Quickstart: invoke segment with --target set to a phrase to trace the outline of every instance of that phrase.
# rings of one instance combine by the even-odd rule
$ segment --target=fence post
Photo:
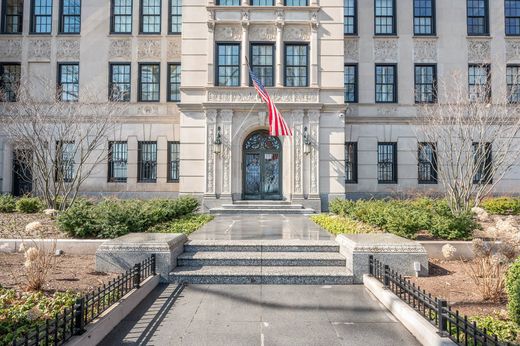
[[[133,288],[137,289],[140,288],[141,277],[141,263],[137,263],[134,265],[133,272]]]
[[[157,274],[156,271],[156,256],[157,255],[153,254],[151,256],[152,275],[155,276]]]
[[[443,299],[439,299],[438,301],[437,299],[437,310],[438,322],[439,334],[442,336],[446,336],[448,331],[448,320],[444,312],[447,308],[448,304],[447,300]]]
[[[369,255],[369,274],[372,275],[374,274],[374,270],[373,255]]]
[[[84,297],[80,297],[75,300],[73,315],[74,321],[74,327],[73,334],[76,335],[80,335],[84,333],[85,331],[84,316],[85,306],[85,302]],[[58,325],[56,325],[56,330],[58,327]]]
[[[385,288],[388,288],[390,283],[389,277],[390,275],[389,271],[389,267],[390,266],[386,265],[384,267],[384,279],[383,281]]]

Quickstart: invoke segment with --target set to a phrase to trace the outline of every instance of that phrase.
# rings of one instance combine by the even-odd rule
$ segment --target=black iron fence
[[[62,345],[75,335],[79,335],[83,334],[85,330],[85,326],[101,315],[105,311],[118,301],[125,295],[133,289],[138,289],[143,281],[149,277],[156,275],[156,258],[153,253],[149,258],[140,263],[135,264],[133,267],[106,284],[76,299],[73,308],[66,308],[52,319],[49,319],[33,327],[29,330],[18,330],[14,332],[13,346],[21,345],[30,346]]]
[[[446,300],[434,297],[395,271],[372,256],[369,256],[369,273],[380,281],[386,288],[390,290],[437,328],[440,335],[448,337],[453,341],[460,345],[471,346],[513,346],[507,342],[500,341],[496,335],[490,335],[485,328],[479,328],[476,322],[468,320],[469,317],[460,315],[459,310],[453,311]]]

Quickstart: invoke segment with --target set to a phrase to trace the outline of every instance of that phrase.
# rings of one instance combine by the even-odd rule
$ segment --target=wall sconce
[[[304,127],[303,136],[304,150],[304,154],[309,154],[311,150],[311,145],[312,143],[309,136],[307,127]]]
[[[214,142],[214,153],[218,155],[221,153],[222,149],[222,141],[221,130],[221,126],[217,127],[217,131]]]

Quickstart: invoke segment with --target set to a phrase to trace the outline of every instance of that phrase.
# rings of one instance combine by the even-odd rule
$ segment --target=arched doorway
[[[277,137],[269,136],[268,131],[264,130],[259,130],[249,135],[244,142],[243,149],[243,198],[247,200],[277,200],[282,199],[282,144]]]

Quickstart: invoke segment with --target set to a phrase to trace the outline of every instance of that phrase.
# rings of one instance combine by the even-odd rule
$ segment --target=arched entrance
[[[282,199],[282,144],[277,137],[269,136],[268,131],[264,130],[260,130],[254,132],[248,136],[244,142],[243,149],[243,198],[247,200],[277,200]]]

